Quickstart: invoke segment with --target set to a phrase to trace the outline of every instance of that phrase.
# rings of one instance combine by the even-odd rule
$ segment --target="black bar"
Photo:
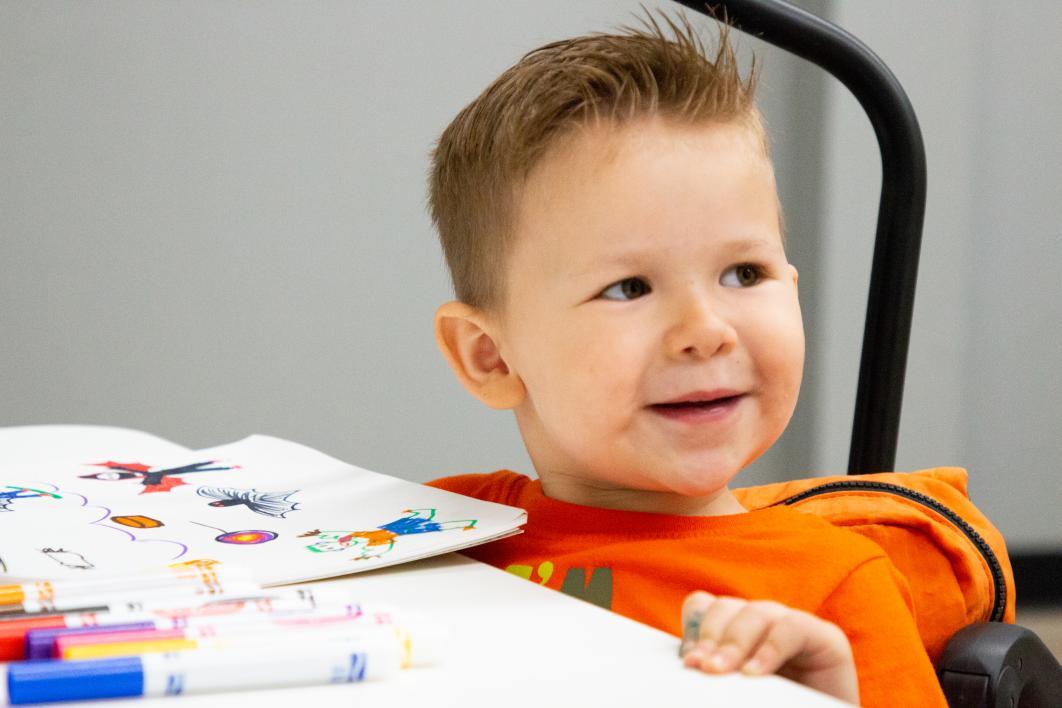
[[[894,468],[926,196],[926,168],[923,141],[914,110],[895,76],[871,50],[846,31],[807,12],[779,0],[727,0],[710,4],[693,0],[675,1],[708,15],[727,19],[734,27],[818,65],[843,83],[859,101],[871,122],[879,144],[883,174],[848,469],[849,474],[889,471]]]
[[[1016,598],[1019,610],[1037,607],[1049,607],[1062,609],[1062,549],[1051,552],[1016,552],[1009,554],[1016,585],[1020,589]]]

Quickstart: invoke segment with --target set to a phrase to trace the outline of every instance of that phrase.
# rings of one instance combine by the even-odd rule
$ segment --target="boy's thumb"
[[[716,600],[716,596],[704,591],[694,591],[685,598],[682,607],[682,640],[679,650],[679,656],[682,657],[699,641],[701,621],[707,608]]]

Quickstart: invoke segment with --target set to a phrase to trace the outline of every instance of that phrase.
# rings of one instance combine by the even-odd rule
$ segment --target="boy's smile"
[[[505,267],[506,302],[487,330],[509,375],[522,381],[524,394],[513,408],[525,443],[548,496],[577,504],[667,513],[717,514],[743,511],[725,487],[733,476],[768,448],[783,431],[794,409],[802,373],[804,344],[796,287],[797,275],[784,254],[773,171],[753,131],[739,124],[677,125],[655,116],[622,128],[594,128],[560,140],[535,167],[519,199],[514,245]]]

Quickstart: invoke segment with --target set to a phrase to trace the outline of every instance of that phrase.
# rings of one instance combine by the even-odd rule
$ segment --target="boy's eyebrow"
[[[636,266],[643,263],[657,251],[653,249],[634,249],[627,251],[617,252],[596,260],[570,273],[573,277],[581,277],[601,270],[618,266]],[[738,254],[764,248],[771,248],[773,244],[770,238],[762,236],[752,236],[745,238],[736,238],[725,241],[716,248],[720,250],[725,250],[730,254]]]

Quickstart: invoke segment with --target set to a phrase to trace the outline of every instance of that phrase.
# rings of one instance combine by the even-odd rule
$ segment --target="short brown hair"
[[[756,80],[756,63],[743,81],[725,23],[720,25],[718,46],[714,59],[709,58],[695,29],[681,13],[678,24],[663,16],[674,37],[668,37],[650,14],[642,20],[643,28],[620,27],[621,34],[594,33],[548,44],[526,54],[457,115],[441,135],[433,151],[428,204],[447,261],[457,298],[474,307],[490,311],[503,306],[505,295],[504,266],[515,229],[514,219],[523,184],[549,147],[576,129],[606,121],[618,127],[643,117],[658,115],[687,124],[740,121],[748,124],[767,152],[766,133],[752,99]]]

